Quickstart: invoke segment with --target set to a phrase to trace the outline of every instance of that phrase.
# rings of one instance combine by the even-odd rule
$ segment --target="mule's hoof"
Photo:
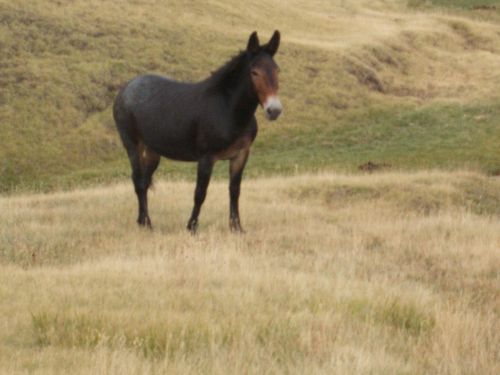
[[[151,221],[149,217],[139,217],[137,220],[138,225],[142,227],[146,227],[151,230],[153,229]]]
[[[239,234],[245,234],[246,232],[241,226],[240,222],[238,221],[231,221],[230,224],[230,228],[231,232]]]
[[[198,225],[198,221],[196,220],[190,220],[187,225],[188,232],[189,230],[191,234],[194,235],[197,233]]]

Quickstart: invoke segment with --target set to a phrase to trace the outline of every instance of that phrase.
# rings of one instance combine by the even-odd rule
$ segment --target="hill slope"
[[[202,2],[168,1],[119,1],[109,2],[76,0],[71,2],[43,0],[9,2],[0,0],[0,133],[0,191],[24,187],[41,189],[114,179],[129,175],[127,162],[114,128],[110,107],[117,88],[135,75],[150,71],[163,73],[181,80],[195,81],[203,78],[243,47],[250,32],[257,29],[263,39],[269,37],[274,29],[282,30],[283,42],[277,60],[282,69],[281,94],[286,112],[277,124],[266,124],[260,116],[261,130],[249,168],[249,174],[306,169],[337,168],[351,170],[369,160],[390,165],[394,168],[463,167],[498,173],[500,164],[499,98],[500,76],[500,12],[492,8],[473,10],[469,5],[495,5],[494,1],[431,2],[437,5],[459,4],[464,7],[441,8],[419,1],[282,1],[278,3],[260,0],[247,4],[231,0],[213,0]],[[163,163],[163,173],[183,174],[193,168],[182,164]]]
[[[159,182],[150,199],[155,231],[139,230],[135,222],[136,205],[130,184],[52,194],[27,195],[0,198],[0,312],[0,372],[11,374],[97,374],[241,374],[285,373],[324,374],[499,374],[498,347],[500,340],[498,295],[500,256],[500,180],[473,173],[420,172],[415,174],[387,173],[368,176],[351,176],[326,174],[248,180],[243,186],[242,219],[248,234],[235,236],[228,230],[227,183],[213,183],[201,216],[199,234],[194,238],[184,229],[192,203],[192,182]]]

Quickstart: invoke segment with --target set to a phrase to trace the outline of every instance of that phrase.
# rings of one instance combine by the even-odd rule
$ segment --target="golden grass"
[[[21,195],[0,199],[0,372],[12,374],[50,374],[65,373],[140,374],[147,373],[260,374],[293,373],[307,374],[496,374],[500,371],[499,346],[500,189],[500,180],[470,172],[378,173],[364,176],[324,174],[250,180],[243,182],[242,219],[248,234],[239,236],[229,233],[227,218],[227,185],[223,182],[212,182],[202,214],[199,235],[192,238],[184,228],[191,206],[193,183],[158,181],[150,200],[154,231],[140,230],[135,225],[136,204],[131,183],[48,195]]]

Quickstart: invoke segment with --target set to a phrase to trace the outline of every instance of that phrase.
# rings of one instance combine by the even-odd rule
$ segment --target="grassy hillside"
[[[139,230],[135,222],[135,199],[128,183],[90,190],[0,198],[0,373],[13,374],[338,374],[499,374],[500,333],[498,295],[500,256],[500,180],[474,173],[421,172],[412,174],[395,172],[360,176],[324,174],[247,180],[243,186],[242,219],[248,234],[232,235],[228,230],[227,187],[222,181],[212,184],[201,218],[199,236],[193,237],[184,229],[191,206],[192,182],[158,182],[151,198],[155,231]]]
[[[247,4],[232,0],[196,2],[174,1],[70,1],[33,0],[12,2],[0,0],[0,191],[29,188],[46,189],[112,180],[129,176],[127,161],[114,128],[110,108],[116,90],[131,77],[146,72],[159,72],[182,80],[195,81],[203,78],[243,47],[250,32],[257,29],[264,40],[275,29],[282,30],[283,42],[277,60],[282,69],[281,82],[285,115],[275,124],[265,123],[260,115],[261,130],[248,171],[250,175],[317,169],[353,170],[369,160],[395,168],[469,168],[498,174],[500,166],[499,94],[500,80],[500,13],[492,0],[459,2],[443,1],[282,1],[278,3],[261,0]],[[163,161],[160,173],[172,176],[191,174],[193,166]],[[225,165],[216,170],[218,175],[226,173]],[[486,9],[472,9],[481,4],[489,5]]]

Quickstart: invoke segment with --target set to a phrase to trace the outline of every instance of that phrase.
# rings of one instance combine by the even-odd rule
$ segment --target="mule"
[[[250,148],[257,134],[258,129],[255,113],[260,103],[268,120],[276,120],[282,112],[282,105],[278,97],[278,67],[273,58],[280,44],[280,33],[276,30],[268,43],[261,45],[255,31],[250,35],[246,48],[203,81],[196,83],[179,82],[163,76],[150,74],[138,76],[126,84],[117,95],[113,108],[113,114],[117,128],[131,164],[133,182],[138,201],[139,212],[137,221],[140,226],[152,227],[148,211],[147,193],[152,181],[152,177],[159,164],[161,156],[178,161],[197,162],[197,178],[192,212],[186,228],[193,233],[197,231],[200,211],[206,195],[214,164],[217,160],[229,160],[230,229],[242,232],[239,209],[240,188],[243,172],[249,156]]]

